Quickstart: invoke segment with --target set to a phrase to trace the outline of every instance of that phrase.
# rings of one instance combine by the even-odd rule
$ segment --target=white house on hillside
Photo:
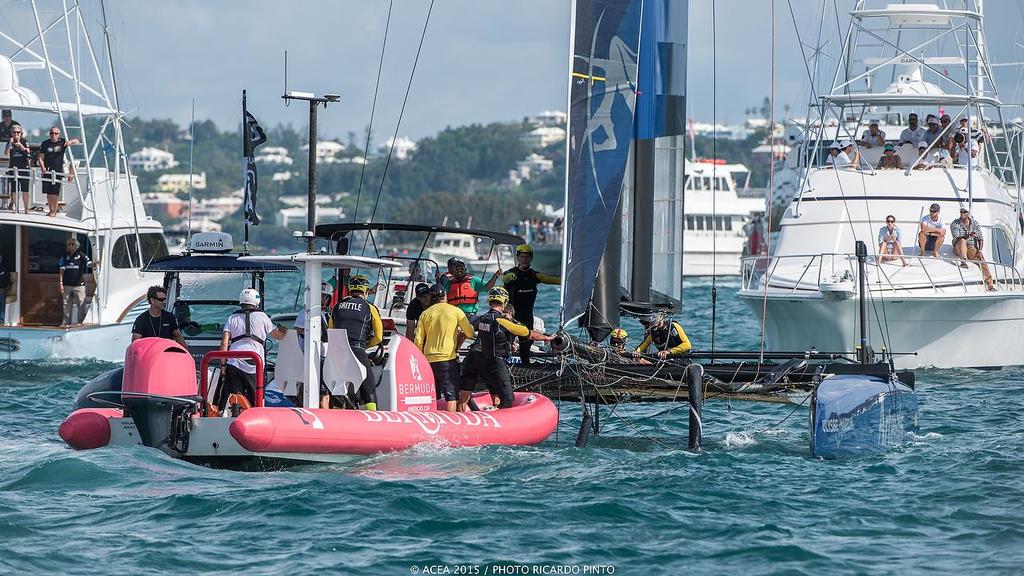
[[[522,136],[523,142],[532,148],[539,149],[558,142],[564,141],[566,137],[566,131],[562,128],[551,126],[543,126],[537,128]]]
[[[317,143],[317,149],[316,153],[318,162],[329,164],[338,162],[341,160],[336,156],[346,149],[345,145],[334,141],[321,141]],[[302,151],[309,151],[308,144],[301,147]]]
[[[128,155],[128,163],[130,168],[134,170],[147,172],[157,170],[171,169],[178,165],[172,153],[153,147],[145,147]]]
[[[394,142],[394,149],[393,158],[400,160],[405,160],[416,148],[416,142],[407,137],[400,136],[396,139],[390,137],[386,142],[378,147],[378,153],[383,156],[387,156]]]
[[[529,123],[535,126],[564,126],[567,121],[567,113],[560,111],[544,111],[539,114],[528,119]]]
[[[293,159],[289,157],[287,148],[278,146],[263,147],[259,152],[259,155],[255,157],[255,162],[291,165],[293,164]]]
[[[190,178],[190,174],[164,174],[158,177],[156,189],[160,192],[167,192],[176,193],[187,192],[189,188]],[[206,189],[206,178],[205,171],[201,173],[192,175],[192,188],[196,190],[202,190]]]

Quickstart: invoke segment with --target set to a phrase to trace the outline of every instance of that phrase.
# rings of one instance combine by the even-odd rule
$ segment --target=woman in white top
[[[899,228],[895,224],[895,217],[889,214],[886,218],[886,224],[878,230],[878,253],[880,256],[879,262],[894,261],[898,255],[903,267],[909,265],[903,256],[901,244],[901,233]]]

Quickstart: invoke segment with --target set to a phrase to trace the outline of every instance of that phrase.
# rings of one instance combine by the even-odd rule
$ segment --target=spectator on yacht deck
[[[891,143],[885,143],[883,150],[883,154],[879,159],[877,166],[877,169],[903,169],[903,165],[900,156],[895,153],[895,146]]]
[[[7,208],[17,213],[18,191],[20,194],[25,213],[29,213],[30,205],[29,183],[31,151],[29,144],[24,140],[23,129],[19,124],[15,123],[10,128],[10,137],[5,140],[4,155],[8,160],[9,167],[6,173],[8,179],[3,184],[10,193],[10,201]]]
[[[92,262],[86,254],[80,250],[78,239],[73,236],[66,241],[67,253],[61,256],[58,264],[59,290],[63,303],[63,326],[81,323],[85,316],[86,292],[86,275],[100,265],[100,261]]]
[[[926,118],[927,129],[922,136],[922,141],[926,142],[931,147],[933,143],[938,139],[940,131],[938,118],[930,113]]]
[[[14,125],[15,126],[22,126],[17,121],[13,120],[12,110],[4,109],[0,115],[0,142],[5,143],[10,140]]]
[[[973,168],[978,168],[978,154],[980,150],[980,145],[976,140],[969,138],[969,133],[965,127],[961,132],[955,135],[954,144],[957,155],[956,165],[967,167],[969,165]]]
[[[926,131],[924,127],[919,125],[918,120],[918,116],[915,112],[908,115],[908,127],[902,131],[899,140],[899,145],[906,144],[918,145],[922,140]]]
[[[946,231],[940,216],[940,206],[936,203],[932,203],[929,209],[929,213],[921,218],[918,239],[918,243],[921,255],[926,255],[927,251],[934,257],[938,257],[938,251],[943,243]],[[935,240],[930,240],[931,236]]]
[[[940,123],[939,130],[940,134],[939,139],[939,144],[940,148],[952,153],[954,144],[953,141],[954,134],[958,131],[950,126],[952,120],[948,114],[943,114],[940,118]]]
[[[844,168],[857,165],[851,158],[847,151],[846,141],[835,141],[830,145],[829,152],[829,164],[836,168]],[[856,153],[857,161],[859,161],[859,153]],[[852,143],[849,145],[852,147]]]
[[[985,258],[982,252],[984,242],[980,225],[971,216],[967,208],[960,208],[960,218],[951,222],[950,229],[953,240],[954,253],[961,259],[960,268],[968,268],[966,260],[980,261],[980,265],[987,291],[995,291],[994,281],[987,266],[984,262]]]
[[[923,140],[918,143],[918,155],[922,158],[913,167],[914,170],[926,170],[930,168],[931,164],[929,160],[928,150],[929,146],[928,142]]]
[[[893,214],[886,217],[886,224],[879,229],[878,238],[878,251],[880,262],[894,261],[898,256],[903,267],[909,265],[904,257],[901,243],[901,233],[899,228],[895,223],[895,218]]]
[[[41,143],[37,157],[37,161],[42,171],[42,191],[46,196],[49,210],[48,217],[56,217],[59,204],[62,183],[65,179],[69,182],[73,181],[74,174],[73,170],[65,174],[65,155],[69,147],[81,143],[77,138],[66,140],[60,137],[61,133],[59,126],[52,126],[49,132],[49,138]]]
[[[884,132],[879,130],[878,121],[874,119],[870,121],[868,129],[863,132],[860,139],[859,138],[858,143],[866,148],[871,148],[874,146],[883,146],[885,143],[886,136]]]

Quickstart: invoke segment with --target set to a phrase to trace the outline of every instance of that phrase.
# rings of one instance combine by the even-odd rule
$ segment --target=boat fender
[[[84,408],[75,411],[60,424],[58,434],[68,445],[77,450],[84,450],[100,448],[108,445],[111,437],[110,418],[119,418],[123,415],[121,410],[109,408]]]

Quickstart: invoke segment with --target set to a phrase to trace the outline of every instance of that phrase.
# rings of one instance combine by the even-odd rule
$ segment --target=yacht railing
[[[796,293],[820,286],[823,281],[849,279],[852,285],[856,286],[857,260],[856,255],[849,253],[822,253],[812,254],[777,256],[749,256],[741,259],[741,290],[750,291],[764,290],[766,285],[775,293],[788,289],[789,293]],[[954,257],[937,257],[914,255],[902,255],[910,266],[915,266],[924,271],[924,284],[919,276],[912,282],[894,280],[880,261],[881,255],[873,255],[871,265],[876,271],[876,277],[872,283],[872,292],[884,291],[893,293],[930,288],[936,293],[958,285],[968,294],[969,288],[984,283],[981,276],[966,277],[964,272],[987,264],[997,290],[1024,292],[1024,278],[1019,270],[1010,265],[987,260],[964,260]],[[955,267],[958,272],[958,281],[952,281],[948,278],[933,278],[930,262],[944,262]],[[786,278],[775,277],[781,264],[797,264],[783,267],[786,272]],[[815,284],[804,283],[807,278],[815,278]],[[794,271],[799,269],[799,275],[792,280]],[[964,261],[968,264],[967,268],[960,266]],[[897,269],[903,269],[897,264]]]
[[[48,171],[44,174],[39,168],[12,168],[0,167],[0,198],[10,202],[12,206],[20,206],[21,202],[19,187],[15,184],[17,180],[28,180],[28,191],[30,195],[30,200],[37,195],[42,195],[42,183],[63,184],[58,201],[62,204],[67,205],[68,201],[65,196],[69,184],[74,182],[68,180],[69,173],[63,172],[52,172]],[[78,192],[78,199],[82,206],[85,207],[85,201],[82,195],[82,189],[78,186],[72,186]]]

